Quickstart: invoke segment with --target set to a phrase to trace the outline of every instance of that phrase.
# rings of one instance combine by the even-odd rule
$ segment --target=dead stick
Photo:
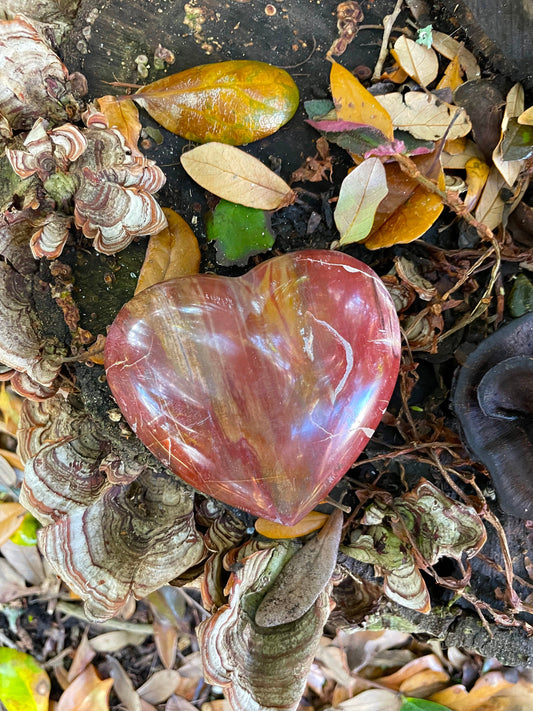
[[[373,74],[372,79],[373,82],[378,81],[381,76],[384,63],[389,53],[388,46],[389,39],[395,22],[400,13],[403,2],[403,0],[397,0],[395,7],[392,13],[383,18],[383,22],[384,30],[380,52]]]

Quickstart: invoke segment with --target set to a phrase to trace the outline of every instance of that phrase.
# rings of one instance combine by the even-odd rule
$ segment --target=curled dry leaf
[[[270,521],[266,519],[258,518],[255,523],[255,528],[258,533],[268,538],[275,539],[295,538],[305,536],[312,532],[321,528],[329,518],[328,514],[312,511],[301,519],[298,523],[292,526],[288,526]]]
[[[213,142],[193,149],[181,156],[181,162],[188,175],[205,189],[228,201],[263,210],[274,210],[292,203],[295,197],[292,190],[285,181],[254,157],[235,147],[220,143]]]
[[[168,130],[191,141],[203,143],[213,141],[236,145],[246,144],[272,134],[291,119],[297,107],[299,99],[298,89],[289,74],[283,70],[263,62],[244,60],[230,61],[198,66],[163,78],[142,88],[130,98],[146,109],[151,116]]]
[[[295,711],[305,686],[307,676],[322,634],[322,629],[329,613],[329,599],[327,591],[323,591],[308,611],[293,623],[267,629],[257,626],[253,620],[262,589],[271,582],[272,567],[278,568],[284,557],[280,555],[276,547],[257,552],[246,559],[238,575],[232,575],[228,585],[229,603],[218,610],[212,618],[201,623],[197,629],[203,660],[205,677],[208,682],[222,686],[233,711],[262,711],[273,708],[280,711]]]
[[[342,183],[334,215],[335,222],[341,236],[340,246],[359,241],[365,238],[371,230],[378,205],[388,193],[385,169],[379,158],[368,158],[348,174]]]
[[[512,187],[516,181],[523,167],[523,160],[505,160],[503,154],[503,147],[509,125],[511,119],[515,119],[524,111],[524,91],[522,85],[518,83],[512,87],[507,96],[505,108],[501,126],[501,137],[499,142],[492,154],[492,158],[493,162],[509,187]]]
[[[137,145],[142,127],[139,118],[138,110],[133,101],[129,100],[119,100],[115,97],[107,95],[98,99],[97,104],[100,111],[106,118],[106,122],[108,127],[117,129],[124,137],[126,146],[131,149],[132,153],[136,155],[141,155]]]
[[[461,66],[465,73],[468,80],[474,80],[480,78],[481,74],[479,66],[473,54],[465,48],[463,44],[459,42],[452,37],[432,29],[432,47],[439,53],[452,61],[457,57]]]
[[[443,205],[439,195],[427,191],[415,180],[406,175],[396,162],[385,164],[387,183],[389,191],[377,208],[372,231],[363,244],[371,250],[390,246],[394,244],[411,242],[421,236],[430,228],[442,211]],[[439,188],[444,189],[444,177],[438,157],[434,153],[412,157],[413,161],[423,175],[437,181]]]
[[[330,516],[326,524],[315,537],[294,554],[286,564],[258,606],[255,617],[255,623],[266,628],[293,622],[301,617],[310,609],[329,582],[335,568],[342,531],[343,516],[341,511],[337,509]]]
[[[380,103],[359,81],[352,73],[334,61],[331,68],[330,78],[331,92],[335,106],[337,119],[341,121],[372,126],[382,132],[389,140],[393,140],[393,127],[391,119],[386,109]]]
[[[17,530],[22,524],[26,511],[22,505],[17,502],[4,502],[0,504],[0,546],[4,544]]]
[[[400,711],[402,700],[399,694],[386,689],[369,689],[358,694],[352,698],[335,705],[335,709],[330,709],[327,711]]]
[[[471,129],[471,123],[464,109],[454,106],[425,93],[411,91],[403,95],[399,93],[394,93],[376,96],[376,98],[391,116],[395,128],[407,131],[416,138],[433,141],[442,138],[450,127],[447,138],[452,139],[467,135]],[[449,126],[457,113],[457,117],[451,126]]]
[[[195,274],[199,272],[201,256],[197,238],[185,220],[173,210],[169,208],[162,208],[168,224],[166,228],[150,237],[143,265],[139,277],[135,294],[156,283],[168,280],[177,277]]]
[[[67,688],[63,693],[56,707],[56,711],[109,711],[109,697],[113,682],[112,678],[105,679],[101,679],[92,665],[89,665]]]
[[[519,115],[517,121],[519,124],[526,125],[533,125],[533,105]]]
[[[438,59],[434,50],[424,46],[402,35],[396,41],[391,53],[402,69],[421,86],[425,87],[431,83],[437,76],[439,68]]]

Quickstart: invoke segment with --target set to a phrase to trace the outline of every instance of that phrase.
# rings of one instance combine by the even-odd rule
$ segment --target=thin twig
[[[392,13],[383,18],[383,22],[384,30],[380,52],[373,74],[372,79],[373,82],[378,81],[381,76],[384,64],[389,52],[388,45],[390,35],[393,29],[394,23],[400,13],[403,2],[403,0],[397,0],[395,7]]]

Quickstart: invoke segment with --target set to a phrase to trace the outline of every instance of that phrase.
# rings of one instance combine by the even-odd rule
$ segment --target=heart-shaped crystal
[[[400,351],[399,325],[392,301],[378,276],[367,266],[342,252],[309,250],[272,258],[238,278],[209,275],[188,276],[155,285],[139,294],[123,307],[108,333],[104,358],[108,381],[118,405],[135,433],[159,460],[198,490],[231,505],[274,521],[292,525],[310,511],[336,484],[363,449],[385,411],[398,374]]]

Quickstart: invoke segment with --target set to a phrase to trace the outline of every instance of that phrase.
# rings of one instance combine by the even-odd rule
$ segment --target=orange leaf
[[[282,69],[257,61],[234,60],[198,66],[163,78],[144,87],[130,98],[147,110],[152,117],[168,130],[192,141],[201,142],[217,141],[234,145],[246,144],[272,134],[290,120],[297,108],[299,99],[298,89],[289,74]]]
[[[378,129],[389,139],[393,140],[393,128],[392,121],[388,113],[379,103],[373,95],[368,92],[354,75],[335,61],[331,68],[330,79],[331,91],[338,119],[361,124],[370,125]]]
[[[323,527],[328,519],[328,514],[313,511],[308,514],[296,524],[292,526],[288,526],[266,520],[267,519],[258,518],[255,523],[256,531],[267,538],[278,539],[289,539],[304,536]]]
[[[111,678],[103,680],[97,674],[94,667],[90,665],[69,685],[62,695],[57,705],[56,711],[109,711],[109,696],[113,682]]]
[[[437,89],[449,88],[453,91],[464,82],[461,77],[461,67],[459,57],[457,56],[453,59],[452,59],[446,68],[443,76],[437,85]]]
[[[373,230],[364,243],[367,248],[373,250],[398,244],[411,242],[424,234],[431,226],[440,214],[443,208],[441,198],[436,194],[429,192],[416,181],[405,174],[397,163],[389,163],[385,165],[389,193],[377,208]],[[432,179],[438,179],[439,188],[444,189],[444,176],[438,160],[433,153],[412,158],[422,174]]]
[[[170,208],[162,208],[167,220],[168,226],[160,232],[150,237],[145,258],[139,277],[135,293],[137,294],[151,285],[177,277],[196,274],[199,272],[201,255],[197,239],[192,230],[183,218]]]
[[[24,470],[24,466],[21,461],[20,457],[16,453],[6,449],[0,448],[0,455],[8,462],[10,466],[16,469]]]
[[[488,165],[483,161],[477,158],[470,158],[466,163],[466,184],[468,189],[464,201],[466,207],[470,210],[475,206],[487,181],[490,169]]]
[[[495,671],[486,674],[476,681],[470,692],[468,694],[462,685],[453,686],[433,694],[429,699],[449,707],[453,711],[476,711],[490,699],[494,696],[513,686],[513,683],[505,679],[501,672]]]
[[[394,690],[399,690],[401,686],[405,684],[407,680],[425,671],[429,671],[443,673],[444,669],[442,664],[438,657],[434,654],[430,654],[418,658],[408,663],[395,673],[380,678],[379,682],[381,685]]]
[[[4,544],[22,524],[23,519],[27,512],[22,505],[16,502],[0,503],[0,546]]]
[[[99,108],[106,118],[110,127],[116,127],[124,137],[126,144],[134,154],[140,155],[137,145],[141,131],[138,110],[132,100],[108,96],[98,98],[97,103]]]

